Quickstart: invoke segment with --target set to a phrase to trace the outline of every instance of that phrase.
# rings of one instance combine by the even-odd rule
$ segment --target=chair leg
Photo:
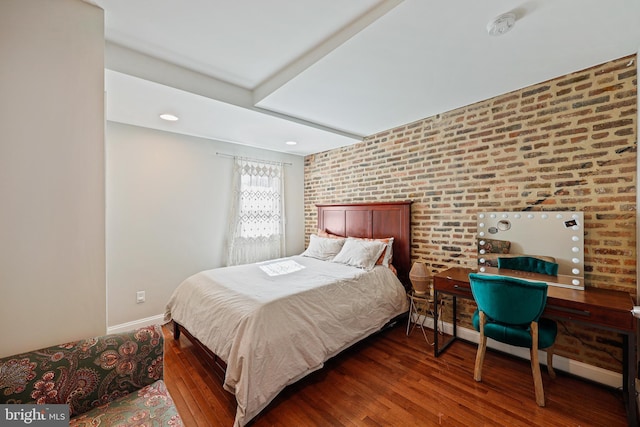
[[[547,367],[548,373],[552,379],[556,379],[556,374],[554,370],[552,365],[553,361],[554,349],[554,344],[546,349],[547,359]]]
[[[482,369],[484,358],[486,351],[486,345],[487,339],[484,333],[484,328],[486,321],[486,316],[484,312],[480,311],[479,314],[479,323],[480,335],[476,357],[475,367],[474,372],[474,379],[479,382],[481,381]]]
[[[530,357],[534,383],[536,402],[539,406],[544,407],[545,403],[544,393],[539,362],[538,355],[538,322],[532,322],[530,326],[532,342]]]

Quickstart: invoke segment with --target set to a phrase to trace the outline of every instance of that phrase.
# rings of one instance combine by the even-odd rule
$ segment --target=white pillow
[[[369,241],[360,239],[348,238],[347,239],[341,250],[332,261],[338,263],[346,264],[352,266],[370,270],[375,266],[378,259],[387,246],[385,243],[378,241]]]
[[[325,238],[312,234],[310,237],[310,243],[308,247],[301,255],[303,256],[310,257],[322,260],[332,260],[341,250],[346,239],[342,238]]]
[[[393,256],[393,247],[394,237],[384,238],[370,238],[352,237],[348,237],[350,238],[368,241],[379,241],[385,244],[386,248],[376,262],[377,265],[383,265],[388,268],[391,263]]]
[[[387,245],[387,249],[386,249],[382,265],[389,267],[389,264],[391,264],[393,256],[393,246],[394,238],[392,237],[388,239],[389,241]]]

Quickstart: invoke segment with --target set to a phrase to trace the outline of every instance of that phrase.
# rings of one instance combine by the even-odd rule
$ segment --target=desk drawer
[[[543,316],[545,316],[587,323],[591,325],[625,331],[630,331],[634,330],[634,319],[629,311],[612,310],[597,306],[580,306],[572,307],[568,304],[561,305],[557,305],[549,298]]]
[[[434,277],[434,287],[438,292],[442,292],[459,296],[467,298],[473,298],[469,282],[456,280],[452,278],[446,277]]]

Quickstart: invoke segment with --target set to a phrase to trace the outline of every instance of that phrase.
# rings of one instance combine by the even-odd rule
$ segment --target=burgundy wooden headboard
[[[410,286],[409,273],[411,266],[411,201],[403,202],[369,203],[343,204],[318,204],[318,229],[323,230],[336,235],[352,237],[379,238],[394,237],[393,252],[393,264],[398,272],[398,277],[405,286]]]

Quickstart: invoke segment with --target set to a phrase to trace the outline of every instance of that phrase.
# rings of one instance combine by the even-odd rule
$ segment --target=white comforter
[[[165,320],[174,320],[183,326],[228,364],[223,388],[235,394],[237,402],[235,426],[245,425],[255,416],[286,386],[322,367],[325,361],[356,342],[377,331],[391,319],[407,310],[407,300],[402,284],[388,268],[379,266],[368,272],[355,267],[299,256],[262,263],[216,269],[201,272],[185,280],[176,290],[168,302]]]

